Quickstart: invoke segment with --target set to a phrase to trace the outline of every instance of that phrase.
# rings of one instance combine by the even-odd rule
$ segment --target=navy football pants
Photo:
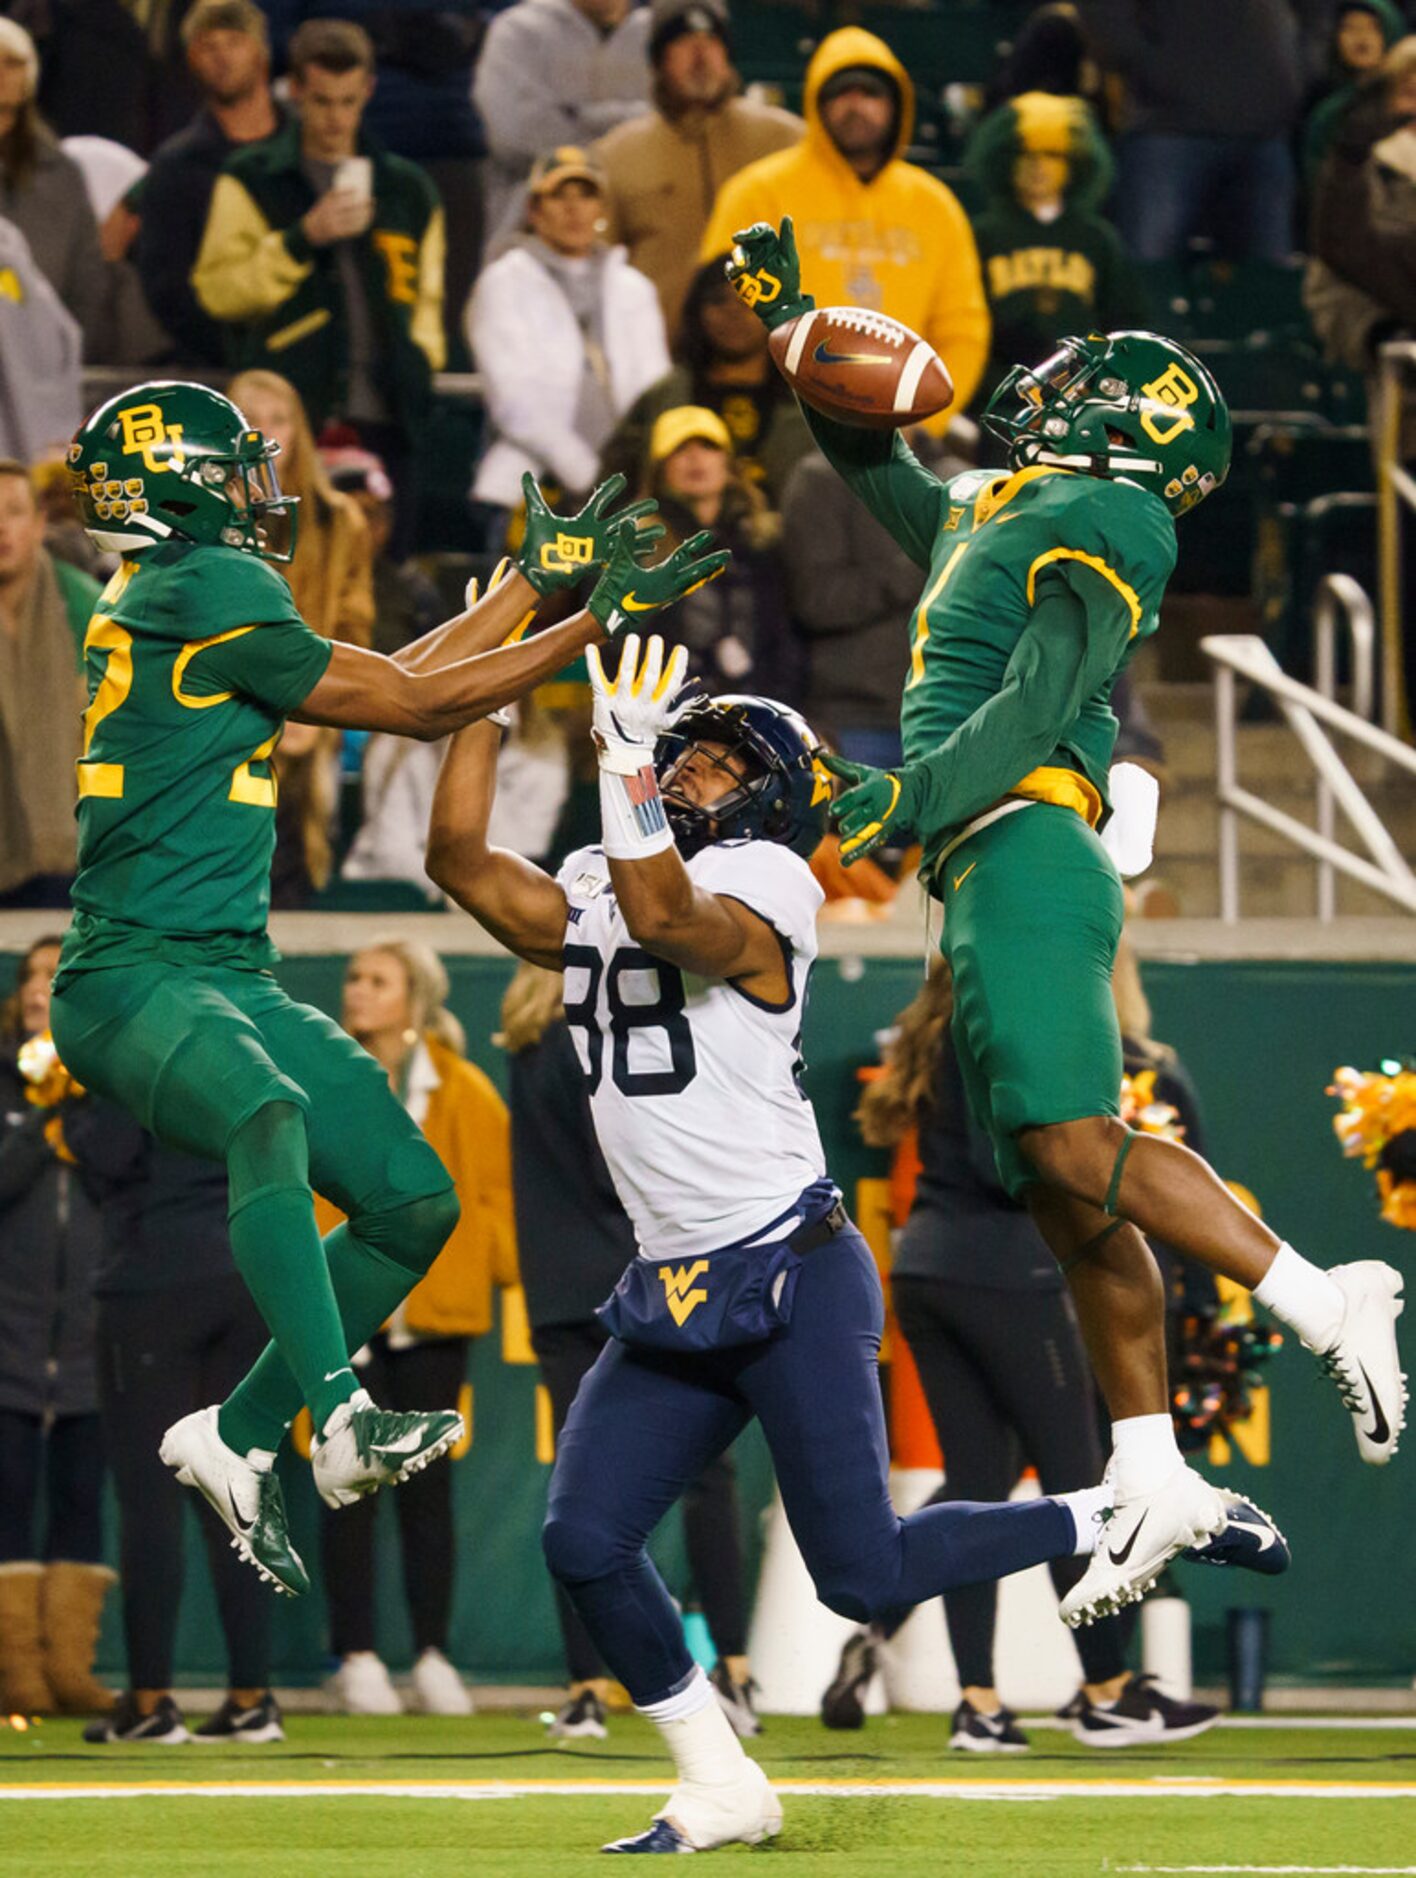
[[[789,1326],[766,1342],[688,1356],[658,1355],[612,1340],[582,1383],[560,1439],[542,1540],[548,1565],[573,1602],[609,1668],[641,1707],[665,1699],[687,1683],[693,1670],[677,1611],[644,1548],[648,1534],[694,1479],[757,1416],[769,1443],[786,1512],[822,1602],[861,1623],[967,1584],[990,1580],[1073,1552],[1076,1532],[1070,1511],[1052,1500],[996,1505],[948,1502],[900,1519],[888,1496],[888,1451],[877,1363],[884,1304],[873,1258],[853,1225],[805,1257]]]

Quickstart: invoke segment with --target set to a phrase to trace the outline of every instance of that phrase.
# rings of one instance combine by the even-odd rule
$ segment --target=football
[[[896,428],[919,422],[948,407],[955,393],[948,369],[929,344],[904,325],[880,313],[857,307],[828,307],[808,312],[772,331],[769,348],[778,367],[802,400],[828,417],[867,428]]]

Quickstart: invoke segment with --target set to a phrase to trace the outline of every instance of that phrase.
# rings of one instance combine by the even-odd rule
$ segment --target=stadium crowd
[[[735,229],[790,213],[817,300],[883,308],[928,338],[952,368],[957,406],[911,440],[934,467],[996,462],[974,420],[1008,367],[1042,360],[1062,333],[1187,322],[1204,340],[1204,292],[1280,296],[1282,337],[1335,385],[1373,386],[1380,343],[1416,330],[1416,9],[1390,0],[1079,0],[1079,4],[930,6],[881,10],[703,0],[467,0],[375,6],[372,0],[0,0],[0,907],[68,907],[85,629],[112,562],[95,550],[70,513],[63,452],[86,407],[126,382],[169,376],[220,385],[280,449],[279,479],[301,506],[291,585],[300,614],[322,635],[393,653],[459,607],[464,586],[520,543],[525,471],[557,502],[577,504],[612,470],[660,504],[667,552],[705,527],[734,562],[668,618],[709,691],[759,691],[797,705],[842,754],[877,766],[899,761],[898,705],[919,571],[828,469],[723,269]],[[117,1110],[15,1064],[43,1030],[55,939],[26,957],[0,1041],[0,1709],[112,1709],[91,1668],[108,1571],[87,1435],[100,1415],[118,1497],[129,1693],[96,1738],[183,1739],[171,1688],[180,1549],[178,1494],[154,1456],[161,1427],[231,1386],[265,1336],[234,1271],[211,1167],[160,1147]],[[363,1355],[390,1403],[451,1396],[499,1285],[522,1281],[557,1427],[598,1344],[592,1308],[633,1250],[606,1179],[576,1202],[600,1264],[573,1277],[556,1265],[568,1200],[533,1172],[588,1139],[555,980],[523,967],[504,1010],[512,1105],[462,1055],[437,957],[392,938],[352,960],[343,1016],[458,1179],[464,1222],[437,1266]],[[282,747],[273,905],[417,910],[443,903],[421,858],[440,751],[394,737],[289,726]],[[502,749],[494,841],[551,864],[580,843],[595,801],[584,674],[573,670],[520,707]],[[434,1712],[464,1712],[468,1697],[445,1654],[454,1540],[447,1469],[398,1496],[418,1700]],[[687,1510],[692,1575],[721,1650],[720,1693],[739,1727],[754,1728],[730,1466],[721,1462],[696,1485]],[[338,1699],[360,1713],[398,1705],[375,1645],[372,1506],[330,1519],[326,1561]],[[229,1700],[207,1730],[274,1738],[265,1596],[211,1527],[210,1564],[229,1656]],[[602,1727],[603,1668],[567,1605],[568,1733]],[[991,1597],[950,1617],[977,1710],[993,1716]],[[898,866],[838,869],[829,836],[815,864],[828,893],[888,899]],[[951,35],[959,12],[997,17],[993,70],[951,70]],[[1159,769],[1164,752],[1131,685],[1117,689],[1123,753]],[[922,1259],[911,1280],[920,1317],[963,1290],[966,1273]],[[1087,1665],[1094,1699],[1114,1701],[1126,1682],[1117,1635],[1104,1635]],[[1031,1283],[1023,1215],[1003,1209],[1023,1296]],[[937,1152],[951,1179],[973,1180],[964,1138]],[[1242,353],[1261,314],[1207,336]],[[861,1655],[843,1667],[847,1724],[860,1686]],[[1057,1471],[1094,1471],[1092,1436]],[[988,1453],[977,1498],[1006,1491]],[[1040,1316],[1059,1307],[1055,1272],[1034,1299]],[[189,1260],[160,1255],[179,1221]]]

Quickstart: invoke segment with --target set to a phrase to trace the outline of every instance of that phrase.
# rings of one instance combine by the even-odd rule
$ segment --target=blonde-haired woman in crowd
[[[469,1341],[492,1326],[492,1287],[517,1283],[511,1198],[508,1111],[487,1076],[464,1058],[465,1035],[446,1005],[449,980],[438,954],[419,942],[393,937],[377,940],[351,957],[344,982],[342,1020],[348,1033],[386,1069],[392,1087],[453,1176],[461,1206],[461,1220],[431,1270],[354,1361],[364,1385],[392,1407],[417,1398],[457,1401],[465,1380]],[[455,1577],[452,1471],[441,1467],[415,1476],[396,1497],[405,1587],[414,1642],[413,1688],[419,1708],[437,1714],[469,1714],[472,1700],[447,1655],[451,1592]],[[397,1713],[402,1704],[375,1646],[374,1497],[325,1516],[322,1558],[333,1653],[341,1660],[331,1686],[340,1706],[349,1713]],[[330,1230],[341,1216],[324,1200],[316,1200],[320,1231]]]
[[[375,614],[370,540],[364,517],[353,497],[336,491],[323,464],[300,396],[290,381],[271,371],[252,369],[236,375],[227,393],[252,425],[281,446],[275,469],[283,491],[299,499],[295,555],[285,571],[300,615],[324,637],[365,646],[371,642]]]

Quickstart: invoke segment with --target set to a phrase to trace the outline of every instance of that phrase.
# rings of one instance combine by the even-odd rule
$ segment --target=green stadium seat
[[[1261,334],[1274,338],[1309,340],[1312,332],[1302,300],[1303,266],[1259,261],[1236,263],[1205,259],[1189,269],[1195,333],[1209,338],[1253,343]]]

